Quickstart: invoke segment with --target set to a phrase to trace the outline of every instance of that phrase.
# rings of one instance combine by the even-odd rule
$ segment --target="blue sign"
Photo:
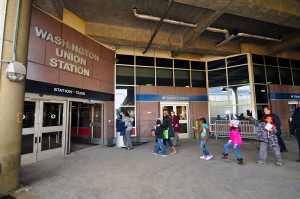
[[[136,97],[136,101],[193,101],[208,102],[208,96],[195,96],[177,95],[164,95],[146,94],[137,94]]]
[[[270,93],[270,100],[286,99],[290,100],[292,99],[296,100],[300,100],[300,94],[292,93]]]

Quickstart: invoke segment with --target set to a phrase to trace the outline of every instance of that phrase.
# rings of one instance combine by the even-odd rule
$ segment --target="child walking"
[[[203,156],[200,157],[200,159],[210,160],[213,156],[206,148],[206,143],[209,138],[209,127],[207,123],[206,125],[206,120],[203,116],[203,118],[200,118],[199,121],[200,126],[199,126],[201,134],[200,137],[201,141],[200,142],[200,146],[203,152]],[[198,129],[196,127],[192,127],[196,130]]]
[[[280,152],[280,148],[278,142],[277,135],[276,137],[277,130],[272,117],[271,115],[265,115],[262,121],[258,121],[250,116],[246,116],[247,119],[250,119],[251,122],[258,127],[258,134],[257,138],[260,143],[259,160],[255,162],[258,164],[264,164],[266,163],[267,155],[267,150],[268,146],[270,147],[274,155],[276,162],[276,166],[281,166],[283,165],[283,161]]]
[[[236,154],[237,160],[237,164],[241,165],[245,164],[243,163],[243,159],[239,153],[239,148],[241,147],[242,143],[242,139],[240,135],[239,122],[238,120],[231,120],[229,124],[230,128],[230,139],[227,144],[224,145],[224,148],[223,157],[220,158],[223,159],[227,160],[228,158],[228,151],[229,147],[233,147],[234,151],[235,156]]]
[[[150,131],[152,131],[152,135],[154,134],[156,137],[157,141],[153,152],[151,152],[155,155],[159,155],[158,154],[159,149],[161,149],[162,153],[162,156],[165,157],[167,156],[167,153],[164,146],[163,141],[164,136],[163,133],[163,128],[159,125],[161,125],[161,122],[159,118],[156,122],[156,126],[154,126],[154,128]]]

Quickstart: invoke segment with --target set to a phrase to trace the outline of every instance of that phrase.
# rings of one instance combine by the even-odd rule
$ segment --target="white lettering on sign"
[[[88,50],[81,47],[58,36],[54,36],[53,34],[46,31],[38,27],[35,27],[35,31],[37,36],[41,38],[56,44],[57,45],[67,48],[72,51],[78,53],[96,61],[99,61],[99,55],[96,54]]]
[[[189,101],[189,97],[175,96],[163,96],[162,98],[163,100],[172,101]]]
[[[66,59],[70,61],[72,61],[78,64],[86,65],[86,61],[87,63],[86,59],[80,57],[71,53],[58,48],[56,48],[56,55],[59,57]]]
[[[86,76],[89,76],[89,70],[82,67],[78,66],[65,62],[61,60],[58,60],[54,58],[50,58],[50,66],[54,67],[67,71],[75,73]]]
[[[73,94],[85,96],[87,94],[83,91],[79,91],[75,90],[75,91],[70,89],[58,88],[54,88],[54,92],[65,93],[69,94]]]

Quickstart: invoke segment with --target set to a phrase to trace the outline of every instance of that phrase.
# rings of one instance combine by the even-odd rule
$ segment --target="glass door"
[[[63,155],[65,140],[65,131],[66,109],[66,102],[40,101],[40,107],[39,128],[37,142],[38,142],[37,161],[59,155]]]
[[[39,106],[38,101],[31,101],[27,100],[23,102],[25,103],[24,104],[23,124],[22,135],[21,158],[21,163],[24,164],[30,163],[36,161],[37,153],[37,141],[38,121],[38,116]]]
[[[179,118],[180,128],[179,137],[182,138],[189,138],[188,127],[189,126],[188,123],[188,103],[174,103],[170,102],[168,103],[161,103],[160,106],[161,114],[161,118],[163,118],[163,111],[168,111],[170,115],[171,110],[172,111],[174,111],[176,116]]]
[[[64,154],[65,132],[66,102],[45,101],[39,100],[26,100],[24,103],[24,108],[23,123],[22,136],[21,159],[21,164],[25,164],[30,163],[55,156]]]
[[[103,107],[102,104],[95,104],[93,107],[93,118],[91,124],[91,142],[94,144],[103,144],[102,133],[102,127],[103,119],[102,115],[103,111]]]

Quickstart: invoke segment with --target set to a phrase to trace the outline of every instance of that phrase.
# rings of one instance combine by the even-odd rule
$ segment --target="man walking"
[[[296,135],[298,144],[299,156],[299,160],[298,158],[297,162],[300,162],[300,100],[298,100],[298,106],[294,113],[293,114],[291,124],[291,129],[293,133],[294,133],[296,129]]]
[[[282,132],[281,131],[281,122],[279,117],[275,114],[271,113],[271,110],[269,106],[265,106],[264,109],[264,114],[267,115],[271,115],[273,118],[277,131],[276,135],[278,140],[278,143],[280,147],[280,152],[288,152],[288,151],[284,142],[281,136]]]

